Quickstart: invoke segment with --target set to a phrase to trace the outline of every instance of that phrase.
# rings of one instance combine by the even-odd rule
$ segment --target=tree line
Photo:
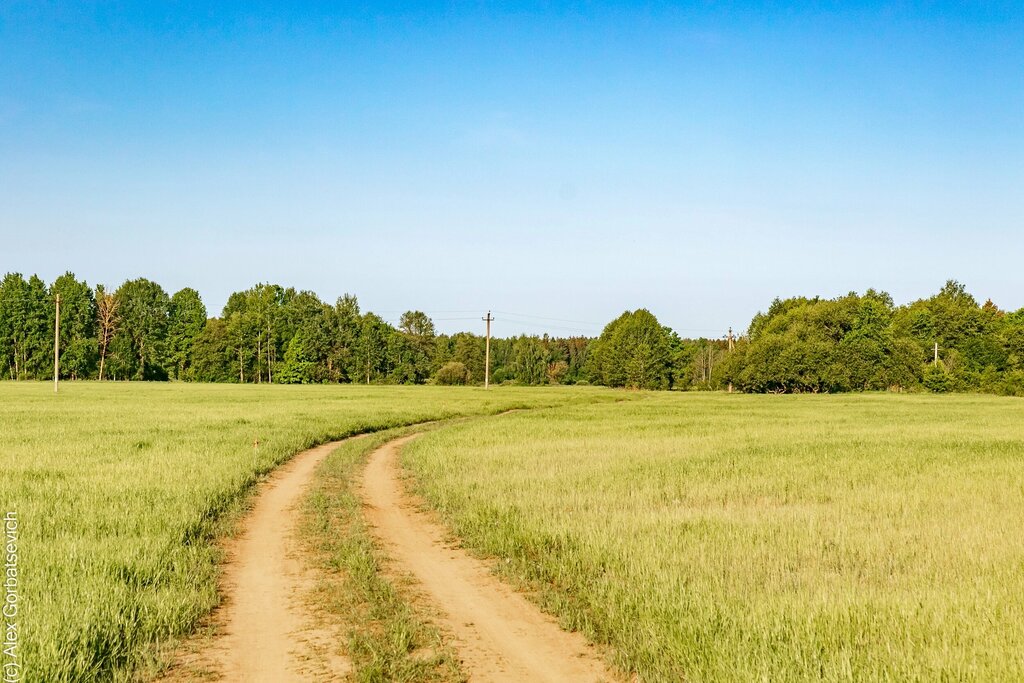
[[[961,283],[951,280],[936,295],[897,307],[889,295],[875,290],[829,299],[798,297],[774,300],[766,313],[759,313],[752,321],[746,336],[738,342],[735,351],[724,358],[717,371],[718,385],[731,383],[741,391],[782,393],[881,390],[979,391],[1011,395],[1024,395],[1024,308],[1015,312],[1003,311],[990,300],[980,305]]]
[[[52,378],[56,296],[60,294],[60,376],[65,379],[140,380],[259,383],[415,383],[479,384],[484,382],[485,338],[472,333],[437,334],[433,321],[420,310],[403,313],[396,328],[376,314],[361,311],[357,298],[347,294],[329,305],[312,292],[263,283],[232,294],[219,317],[210,317],[198,291],[188,287],[170,295],[157,283],[144,278],[129,280],[113,291],[99,284],[94,288],[67,272],[48,286],[40,277],[8,273],[0,283],[0,376],[11,381]],[[510,382],[529,385],[585,382],[586,350],[590,341],[583,337],[523,336],[491,340],[491,380],[497,383]]]
[[[188,287],[170,295],[157,283],[144,278],[128,280],[115,290],[89,285],[67,272],[49,285],[36,276],[8,273],[0,283],[0,374],[10,380],[52,378],[55,298],[61,295],[60,376],[66,379],[139,380],[257,383],[302,383],[483,384],[486,340],[476,333],[437,334],[432,320],[422,311],[406,311],[395,327],[376,314],[361,311],[357,298],[346,293],[331,305],[312,292],[263,283],[231,295],[220,316],[210,317],[198,291]],[[528,385],[587,384],[650,389],[732,389],[749,392],[832,392],[870,390],[982,391],[1024,395],[1024,310],[1009,314],[988,301],[981,306],[959,283],[951,281],[933,297],[897,307],[889,295],[871,290],[834,299],[804,298],[776,299],[765,313],[759,313],[731,351],[725,339],[684,339],[646,310],[627,311],[607,325],[598,337],[519,336],[491,339],[491,382]]]

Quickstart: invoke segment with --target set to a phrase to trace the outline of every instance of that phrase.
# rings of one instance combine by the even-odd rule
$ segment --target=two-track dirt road
[[[381,543],[398,571],[413,575],[427,597],[442,613],[442,627],[453,635],[464,671],[472,681],[527,681],[532,682],[602,681],[614,680],[582,636],[562,631],[556,622],[519,594],[493,576],[485,563],[446,543],[444,529],[419,510],[402,485],[398,457],[399,448],[414,436],[387,443],[372,455],[365,472],[363,490],[368,517]]]
[[[346,680],[351,667],[340,653],[343,634],[316,617],[307,597],[317,576],[295,536],[300,503],[318,464],[337,446],[337,442],[305,451],[277,470],[261,490],[239,536],[229,544],[223,584],[224,603],[213,616],[214,634],[183,649],[165,681],[215,680],[259,682]],[[446,543],[444,529],[419,510],[402,486],[396,453],[408,437],[388,443],[371,455],[363,480],[364,511],[385,551],[392,559],[392,571],[412,576],[440,618],[442,629],[451,636],[470,681],[598,681],[615,680],[581,635],[563,632],[554,620],[492,575],[485,563]]]

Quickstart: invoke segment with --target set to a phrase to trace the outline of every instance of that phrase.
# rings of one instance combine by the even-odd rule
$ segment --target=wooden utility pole
[[[481,319],[486,322],[486,334],[485,357],[485,389],[489,388],[490,339],[491,337],[491,322],[494,320],[491,315],[491,311],[488,311],[487,316]]]
[[[55,321],[54,365],[54,389],[55,395],[58,391],[59,369],[59,354],[60,332],[60,295],[59,292],[56,296]]]
[[[937,367],[938,359],[938,346],[937,342],[935,342],[934,347],[934,359],[933,364],[936,368]]]
[[[730,327],[728,331],[728,351],[731,353],[734,349],[734,337],[732,328]],[[733,393],[733,383],[730,381],[728,385],[728,393]]]

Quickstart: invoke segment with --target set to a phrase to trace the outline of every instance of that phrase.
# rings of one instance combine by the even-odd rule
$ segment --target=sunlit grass
[[[499,558],[503,571],[539,590],[539,599],[567,625],[611,646],[615,665],[645,681],[932,680],[1024,681],[1024,403],[1018,399],[879,395],[821,396],[660,395],[635,402],[520,413],[438,430],[408,445],[404,457],[426,494],[470,547]]]
[[[20,521],[21,654],[26,681],[86,681],[130,678],[139,667],[152,664],[151,646],[186,632],[216,604],[216,547],[212,541],[223,518],[260,477],[289,456],[311,445],[355,433],[465,414],[493,413],[515,407],[542,406],[596,398],[603,391],[402,387],[258,386],[67,383],[56,397],[45,383],[0,383],[0,512],[17,511]]]

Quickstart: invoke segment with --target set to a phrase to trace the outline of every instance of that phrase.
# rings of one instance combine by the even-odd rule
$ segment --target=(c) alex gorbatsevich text
[[[18,520],[16,511],[5,512],[3,520],[3,601],[1,610],[3,626],[2,665],[2,683],[15,683],[21,680],[22,667],[19,655],[19,629],[18,622],[19,602],[18,585],[19,581],[18,570]]]

